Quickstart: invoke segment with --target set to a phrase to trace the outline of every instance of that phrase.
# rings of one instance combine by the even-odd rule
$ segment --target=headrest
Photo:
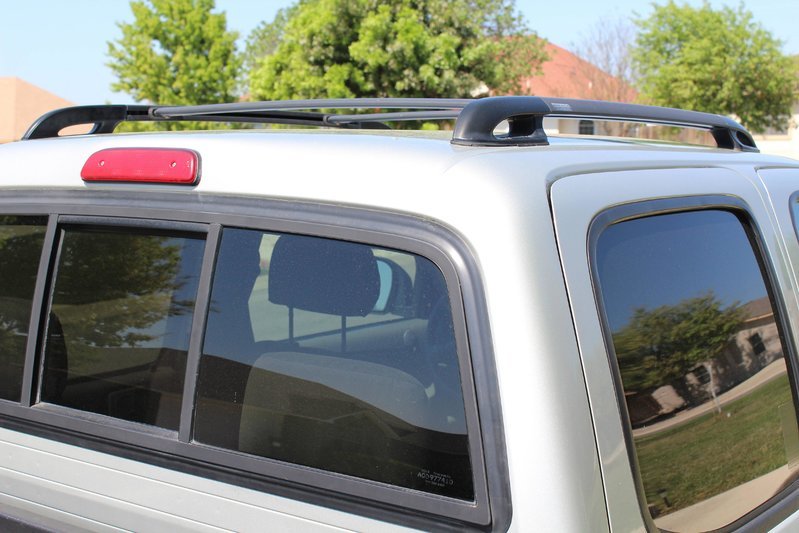
[[[223,233],[213,285],[212,300],[208,317],[204,348],[205,353],[228,357],[239,360],[251,352],[255,341],[252,328],[252,319],[249,308],[249,299],[260,271],[260,259],[259,248],[263,234],[257,231],[225,228]]]
[[[273,303],[304,310],[343,316],[365,316],[371,312],[378,298],[380,283],[377,264],[371,249],[365,245],[327,239],[303,236],[283,235],[277,240],[271,257],[269,275],[269,300]]]

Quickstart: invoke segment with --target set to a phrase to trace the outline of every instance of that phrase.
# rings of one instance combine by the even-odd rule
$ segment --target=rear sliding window
[[[726,210],[707,210],[642,217],[611,224],[600,233],[596,244],[596,271],[629,421],[637,469],[643,486],[646,506],[656,525],[670,531],[701,531],[718,529],[742,517],[777,494],[796,479],[799,449],[795,404],[786,361],[786,350],[774,301],[752,229],[744,216]]]
[[[68,226],[61,229],[46,337],[41,401],[135,422],[144,423],[174,430],[178,429],[189,339],[205,240],[196,236],[157,231]]]
[[[207,236],[186,231],[63,223],[56,231],[49,297],[43,317],[45,329],[38,394],[41,403],[82,411],[89,420],[98,415],[175,431],[172,437],[216,448],[223,462],[245,454],[469,501],[476,500],[449,292],[441,271],[427,258],[397,250],[331,239],[230,228],[222,228],[214,260],[204,263]],[[19,302],[16,320],[4,319],[5,335],[14,346],[2,355],[9,358],[7,396],[18,400],[25,352],[25,336],[45,225],[14,219],[0,243],[16,246],[14,255],[0,247],[0,261],[24,263],[25,275],[2,288]],[[192,335],[196,302],[203,290],[210,290],[204,335]],[[209,269],[210,287],[200,288],[202,268]],[[189,354],[191,338],[202,351]],[[185,398],[184,390],[194,391],[194,398]],[[25,255],[16,253],[24,243]]]
[[[225,228],[216,264],[206,334],[199,370],[193,438],[202,443],[264,457],[468,500],[474,497],[463,400],[448,292],[442,273],[429,260],[415,255],[376,247],[328,239]]]

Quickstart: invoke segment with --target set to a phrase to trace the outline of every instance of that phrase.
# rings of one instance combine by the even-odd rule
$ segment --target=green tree
[[[250,90],[253,99],[377,97],[470,97],[475,91],[487,88],[499,93],[519,92],[521,78],[536,71],[546,56],[542,41],[527,29],[511,0],[302,0],[264,28],[265,54],[250,75]],[[257,39],[249,42],[254,47]]]
[[[702,296],[684,300],[675,305],[666,305],[650,310],[640,308],[635,310],[629,324],[613,334],[613,340],[626,391],[651,389],[671,382],[682,377],[702,362],[718,357],[741,327],[744,318],[742,309],[737,304],[722,310],[722,303],[710,292]]]
[[[761,26],[753,21],[752,14],[740,6],[736,9],[725,7],[715,10],[706,2],[700,7],[679,5],[670,0],[667,4],[655,7],[650,17],[636,20],[640,30],[633,53],[634,60],[644,98],[654,104],[737,116],[744,125],[755,132],[760,132],[769,127],[784,127],[792,106],[797,97],[797,77],[789,58],[780,53],[780,44]]]
[[[214,0],[146,0],[130,2],[134,18],[133,23],[118,23],[123,35],[118,41],[108,43],[109,66],[117,78],[111,89],[129,93],[135,100],[168,105],[192,105],[236,101],[236,90],[242,62],[236,48],[237,33],[226,30],[226,17],[224,13],[211,13],[215,6]],[[159,123],[162,129],[178,129],[186,126],[179,123]]]
[[[288,22],[295,12],[300,4],[304,0],[299,0],[299,2],[288,7],[279,9],[276,14],[272,22],[263,21],[251,32],[247,39],[243,58],[245,72],[250,72],[257,68],[262,59],[274,53],[279,45]]]

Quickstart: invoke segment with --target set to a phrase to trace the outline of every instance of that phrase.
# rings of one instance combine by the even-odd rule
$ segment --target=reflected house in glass
[[[630,416],[631,425],[635,428],[656,422],[660,418],[670,416],[681,410],[696,406],[712,400],[713,395],[719,395],[739,385],[770,365],[775,364],[775,376],[785,374],[785,368],[782,347],[772,305],[768,297],[762,297],[742,305],[743,323],[720,356],[702,362],[680,379],[670,384],[649,391],[627,392],[625,398]]]
[[[767,297],[749,302],[744,307],[748,318],[744,321],[744,328],[735,336],[735,343],[743,358],[739,364],[745,367],[751,373],[761,369],[783,356],[782,349],[772,307]]]

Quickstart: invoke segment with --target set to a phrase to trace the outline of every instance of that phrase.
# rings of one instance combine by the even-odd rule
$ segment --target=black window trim
[[[793,233],[799,240],[799,190],[790,195],[788,204],[790,218],[794,232]]]
[[[355,241],[415,253],[430,259],[443,272],[450,293],[462,379],[476,500],[468,502],[266,459],[186,441],[190,433],[184,418],[194,405],[182,405],[179,439],[165,439],[163,429],[82,413],[76,417],[74,410],[53,405],[27,407],[11,402],[0,402],[1,424],[35,434],[58,435],[65,441],[189,472],[364,515],[414,527],[442,527],[503,530],[510,524],[511,511],[509,482],[497,383],[484,294],[477,264],[465,240],[449,228],[429,220],[398,213],[316,203],[191,193],[174,193],[58,191],[44,193],[19,190],[0,198],[0,213],[49,215],[53,233],[43,254],[42,264],[52,275],[56,222],[108,224],[109,217],[125,225],[133,221],[137,226],[176,230],[204,227],[207,237],[186,373],[196,372],[202,335],[210,292],[210,279],[221,227],[239,227],[270,232],[295,233]],[[39,343],[27,352],[40,353],[45,303],[38,310],[37,335],[31,335],[29,341]],[[35,296],[46,299],[47,288],[42,277],[37,282]]]
[[[42,313],[47,306],[46,299],[49,292],[49,275],[51,254],[57,234],[57,216],[49,215],[43,243],[34,291],[28,334],[29,335],[26,349],[21,396],[20,404],[24,407],[29,407],[33,404],[34,386],[34,376],[36,372],[36,362],[39,348],[38,335]]]
[[[596,215],[589,225],[588,236],[588,255],[592,286],[610,369],[614,384],[616,400],[622,420],[626,450],[633,476],[641,516],[648,531],[660,531],[649,512],[634,445],[629,414],[624,397],[624,390],[601,291],[596,255],[598,240],[605,229],[612,225],[626,221],[660,215],[708,210],[717,210],[729,212],[738,218],[750,241],[757,262],[763,275],[768,296],[774,308],[779,336],[785,350],[785,358],[795,411],[799,423],[799,370],[795,340],[787,319],[787,313],[774,266],[763,243],[763,234],[747,202],[740,197],[729,195],[703,195],[643,200],[610,207]],[[799,504],[799,478],[750,512],[716,531],[757,531],[776,526],[794,513]]]
[[[208,227],[208,234],[203,255],[202,266],[198,283],[198,291],[189,342],[184,381],[184,385],[178,434],[178,440],[185,443],[189,443],[193,434],[193,428],[194,408],[196,400],[196,388],[203,343],[211,294],[213,273],[221,239],[222,227],[220,223],[211,223]]]

